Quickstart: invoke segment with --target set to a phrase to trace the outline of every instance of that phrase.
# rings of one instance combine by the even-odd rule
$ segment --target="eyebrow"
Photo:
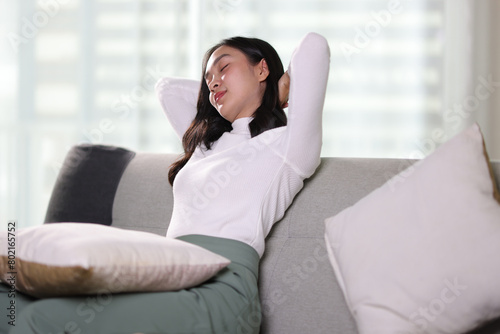
[[[223,57],[230,56],[230,54],[223,54],[219,56],[214,60],[214,61],[212,65],[213,66],[215,66]],[[209,78],[208,77],[209,72],[207,71],[205,74],[205,79]]]

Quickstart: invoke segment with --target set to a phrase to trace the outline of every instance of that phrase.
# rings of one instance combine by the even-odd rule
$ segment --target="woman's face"
[[[252,65],[248,60],[244,53],[237,49],[227,46],[221,46],[213,52],[207,63],[205,78],[206,83],[210,92],[209,98],[210,102],[223,118],[231,122],[239,118],[252,116],[255,111],[261,104],[266,85],[265,80],[269,74],[267,64],[263,58],[257,65]]]

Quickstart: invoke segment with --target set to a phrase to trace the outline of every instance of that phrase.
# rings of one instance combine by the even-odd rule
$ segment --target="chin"
[[[232,123],[233,121],[232,119],[231,121],[231,117],[228,117],[230,116],[224,114],[224,113],[219,110],[218,111],[220,115],[221,116],[226,120]]]
[[[233,120],[232,119],[231,115],[224,112],[224,109],[219,109],[217,110],[219,114],[219,115],[225,119],[226,120],[232,123]]]

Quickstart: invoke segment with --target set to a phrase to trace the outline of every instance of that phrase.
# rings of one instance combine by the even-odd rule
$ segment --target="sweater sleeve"
[[[292,55],[288,71],[290,78],[289,105],[288,110],[288,121],[286,133],[286,160],[305,177],[311,176],[319,165],[322,142],[322,115],[329,72],[330,52],[327,40],[321,35],[314,33],[309,33],[302,40]]]
[[[200,81],[180,78],[166,78],[159,79],[155,87],[156,93],[161,104],[162,108],[175,131],[181,140],[185,132],[189,127],[197,112],[197,100],[200,87]]]

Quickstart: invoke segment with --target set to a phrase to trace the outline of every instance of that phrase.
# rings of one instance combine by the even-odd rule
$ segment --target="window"
[[[324,114],[324,141],[323,156],[339,156],[417,158],[433,150],[425,141],[443,122],[444,73],[447,0],[400,1],[360,0],[352,1],[330,0],[261,0],[255,1],[233,0],[20,0],[1,3],[2,28],[0,94],[0,139],[0,210],[5,215],[0,223],[6,226],[8,219],[17,219],[20,226],[41,225],[53,185],[65,154],[72,145],[83,142],[110,144],[142,151],[180,152],[181,146],[154,96],[154,84],[162,75],[199,79],[203,52],[222,38],[235,35],[255,36],[268,41],[276,48],[286,66],[296,44],[305,33],[315,30],[328,38],[331,50],[331,70]]]

